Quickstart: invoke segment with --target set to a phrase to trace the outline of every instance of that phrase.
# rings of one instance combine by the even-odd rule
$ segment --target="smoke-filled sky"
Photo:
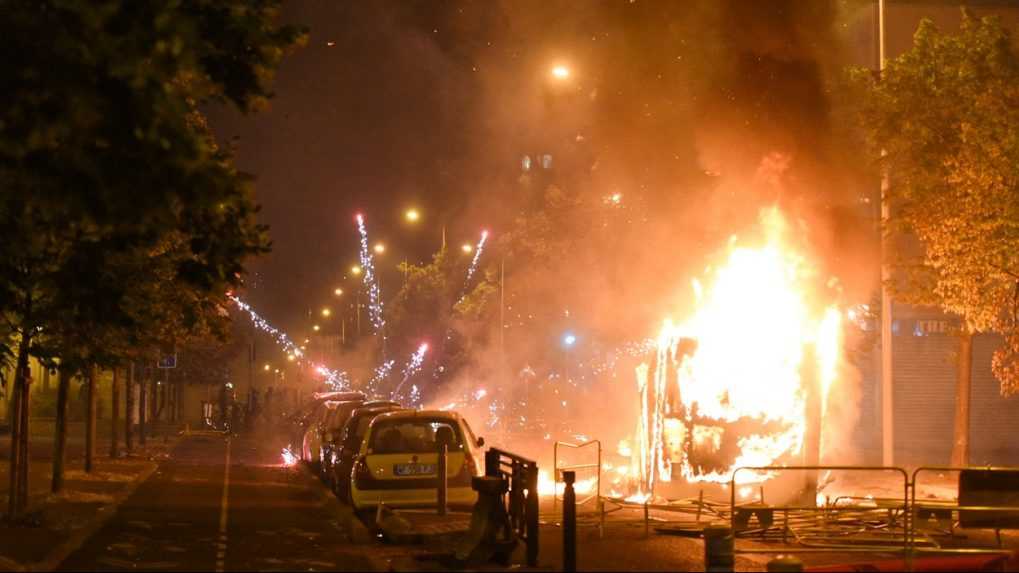
[[[308,326],[299,320],[308,309],[323,304],[357,258],[353,213],[364,211],[373,238],[387,241],[390,250],[379,262],[385,284],[399,281],[395,265],[404,258],[422,261],[439,246],[444,225],[451,245],[475,240],[481,227],[503,232],[530,198],[521,180],[521,157],[554,156],[554,183],[575,195],[596,198],[620,194],[626,209],[617,252],[606,252],[599,263],[607,279],[594,281],[584,297],[594,309],[624,295],[632,302],[666,298],[698,261],[752,221],[760,206],[777,202],[810,224],[811,246],[822,253],[825,265],[870,278],[860,239],[869,235],[858,172],[843,168],[850,154],[841,146],[832,125],[831,83],[846,62],[867,63],[872,53],[872,8],[868,2],[699,0],[686,2],[526,0],[349,2],[330,0],[293,0],[285,4],[285,20],[309,27],[309,44],[285,60],[274,85],[276,94],[269,110],[247,118],[211,109],[210,119],[220,139],[233,145],[240,168],[255,175],[263,222],[271,226],[274,252],[255,263],[251,300],[269,316],[294,329]],[[419,206],[424,218],[415,229],[401,223],[404,208]],[[570,78],[557,80],[549,73],[555,64],[569,67]],[[636,319],[641,322],[660,311],[652,301]],[[626,282],[612,281],[620,268],[629,271]]]

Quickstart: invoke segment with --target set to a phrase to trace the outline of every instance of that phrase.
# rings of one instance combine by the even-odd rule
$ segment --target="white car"
[[[398,411],[379,415],[373,419],[363,441],[351,475],[351,500],[355,509],[359,510],[375,507],[381,503],[393,507],[435,507],[437,503],[437,488],[438,444],[446,443],[448,450],[446,474],[447,478],[447,502],[450,507],[470,507],[476,502],[477,495],[471,486],[472,478],[483,474],[482,439],[476,438],[466,421],[458,413],[443,411]]]

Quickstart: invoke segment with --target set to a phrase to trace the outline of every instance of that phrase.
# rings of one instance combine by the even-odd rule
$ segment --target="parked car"
[[[287,429],[289,446],[295,455],[303,459],[302,454],[304,437],[310,425],[318,420],[326,408],[324,404],[328,400],[348,400],[365,399],[364,393],[356,392],[324,392],[313,394],[311,399],[303,403],[291,417]]]
[[[399,403],[386,401],[367,402],[353,412],[339,433],[335,436],[336,440],[326,445],[329,451],[324,458],[330,460],[331,470],[327,480],[340,499],[349,502],[350,498],[350,484],[352,468],[360,450],[361,445],[371,421],[377,416],[384,413],[405,410]]]
[[[352,471],[351,488],[351,501],[355,510],[370,509],[382,503],[392,507],[434,507],[437,502],[437,445],[444,443],[448,446],[447,469],[447,501],[450,507],[469,507],[476,502],[476,494],[471,487],[471,478],[481,475],[482,466],[481,451],[484,441],[476,437],[465,420],[458,413],[443,411],[397,411],[378,415],[370,423]]]
[[[310,446],[310,455],[312,456],[313,464],[317,466],[321,477],[325,479],[327,475],[331,475],[331,451],[327,451],[327,447],[334,439],[335,435],[339,433],[353,411],[361,407],[365,402],[361,399],[331,403],[329,411],[320,422],[317,427],[317,432],[313,435],[309,432]]]

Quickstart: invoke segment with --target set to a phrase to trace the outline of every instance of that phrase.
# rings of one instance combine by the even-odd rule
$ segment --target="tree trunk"
[[[154,378],[152,382],[153,404],[153,414],[152,418],[153,422],[161,419],[168,397],[166,385],[161,383],[159,380]]]
[[[111,444],[110,457],[114,459],[118,457],[119,443],[119,421],[120,399],[120,386],[118,374],[119,367],[114,367],[112,371],[111,396]]]
[[[139,443],[142,447],[146,445],[146,420],[147,412],[146,379],[145,368],[142,366],[141,379],[139,383],[138,425]]]
[[[952,454],[950,463],[954,467],[964,467],[969,465],[969,442],[971,407],[972,366],[972,353],[973,333],[965,330],[960,337],[956,391]]]
[[[28,505],[28,494],[29,490],[28,486],[30,461],[29,448],[30,397],[31,393],[31,379],[26,357],[26,365],[24,371],[24,381],[21,402],[22,400],[21,435],[20,439],[21,447],[21,468],[19,476],[19,495],[20,511],[26,510]]]
[[[55,428],[51,491],[56,494],[64,487],[64,472],[67,432],[67,418],[70,388],[70,384],[73,373],[70,368],[61,364],[58,373],[58,390]]]
[[[91,473],[94,466],[94,460],[96,448],[96,423],[97,397],[97,391],[96,370],[95,366],[89,366],[86,371],[87,381],[87,405],[86,428],[85,461],[85,473]]]
[[[129,370],[126,383],[125,410],[125,447],[128,454],[132,453],[133,447],[133,431],[135,376],[135,367],[133,361],[129,366]]]
[[[25,442],[27,442],[26,428],[28,415],[28,402],[25,398],[28,393],[28,387],[26,373],[28,366],[28,354],[30,339],[24,335],[19,344],[14,382],[11,396],[14,403],[14,414],[11,421],[11,450],[10,459],[8,519],[14,520],[28,501],[21,499],[23,467],[27,465]],[[27,480],[27,470],[25,474]]]

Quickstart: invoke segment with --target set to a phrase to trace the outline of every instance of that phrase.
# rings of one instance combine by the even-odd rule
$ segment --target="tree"
[[[495,291],[494,281],[487,273],[476,272],[468,283],[465,272],[471,259],[451,256],[449,251],[444,248],[434,255],[431,262],[425,265],[405,264],[406,282],[394,299],[388,306],[387,332],[390,337],[389,355],[396,358],[395,364],[402,366],[404,360],[423,342],[429,343],[428,358],[432,365],[424,371],[430,372],[433,384],[428,386],[424,392],[426,396],[433,393],[443,384],[454,377],[470,362],[471,346],[484,336],[489,317],[491,296]],[[375,381],[379,390],[389,391],[401,383],[401,378],[386,384],[384,379]]]
[[[113,367],[177,334],[214,329],[228,289],[239,285],[247,258],[269,248],[264,228],[255,223],[249,178],[237,172],[194,117],[197,104],[220,101],[253,112],[269,98],[268,83],[283,54],[301,38],[300,30],[275,23],[279,1],[250,0],[159,2],[102,1],[83,3],[45,1],[7,4],[0,27],[10,72],[0,79],[0,196],[0,314],[17,339],[14,391],[19,396],[18,431],[12,433],[11,477],[27,475],[27,356],[60,356],[69,368]],[[10,518],[24,509],[24,491],[11,487]]]
[[[992,366],[1004,396],[1019,391],[1019,224],[1019,109],[1019,55],[1013,47],[1009,32],[994,18],[977,19],[965,10],[958,34],[941,33],[929,20],[922,21],[910,50],[889,62],[880,78],[860,69],[853,75],[861,91],[859,116],[875,157],[881,157],[892,178],[890,230],[899,232],[901,249],[893,263],[897,271],[896,295],[911,303],[935,305],[962,318],[953,463],[964,464],[968,461],[968,409],[973,333],[994,332],[1004,335],[1004,343],[994,354]]]

